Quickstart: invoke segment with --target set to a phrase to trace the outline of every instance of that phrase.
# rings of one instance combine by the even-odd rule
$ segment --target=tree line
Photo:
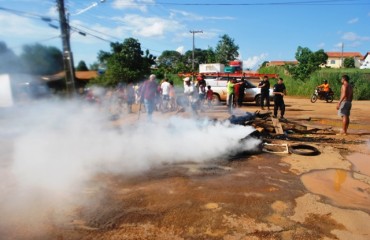
[[[106,86],[114,86],[119,83],[136,82],[144,80],[148,75],[152,73],[156,74],[159,78],[163,78],[171,74],[176,74],[182,72],[197,72],[201,63],[219,63],[226,64],[230,61],[237,59],[239,47],[230,36],[226,34],[221,36],[215,48],[210,47],[206,49],[195,48],[193,60],[193,50],[187,51],[183,54],[177,51],[171,50],[165,50],[157,57],[150,53],[149,50],[143,51],[140,43],[137,39],[131,38],[127,38],[121,43],[117,42],[111,43],[109,52],[99,51],[97,55],[97,61],[89,67],[92,70],[98,70],[99,66],[103,66],[105,72],[91,83]],[[0,41],[0,72],[5,72],[10,73],[15,72],[28,73],[38,75],[51,75],[63,70],[63,54],[58,48],[39,44],[27,45],[23,46],[22,51],[19,57],[10,50],[5,43]],[[326,64],[328,57],[322,48],[314,53],[308,48],[299,46],[295,55],[298,64],[290,64],[284,66],[285,69],[293,79],[304,81],[308,80],[312,74],[320,69],[322,64]],[[80,61],[76,67],[77,71],[85,71],[89,70],[84,61]],[[345,59],[344,63],[345,67],[354,67],[354,59]],[[265,62],[262,67],[267,63]]]
[[[142,80],[151,73],[155,73],[159,78],[164,77],[168,74],[175,74],[181,72],[191,72],[194,61],[194,69],[198,69],[200,63],[226,63],[231,60],[235,60],[238,56],[239,46],[235,44],[234,39],[226,35],[222,35],[214,50],[211,46],[207,50],[196,48],[194,50],[194,59],[192,57],[193,52],[191,49],[183,54],[176,51],[168,50],[163,51],[161,55],[157,57],[150,53],[149,50],[143,51],[140,43],[137,39],[131,38],[127,38],[121,43],[117,42],[111,43],[109,52],[99,51],[97,55],[97,61],[90,66],[90,70],[98,70],[102,65],[106,73],[93,81],[94,84],[99,84],[105,86],[114,86],[121,82],[125,83],[130,82],[137,82]],[[18,57],[13,51],[7,47],[5,43],[0,41],[0,73],[26,73],[38,75],[51,75],[63,70],[63,54],[58,48],[50,46],[45,46],[40,44],[26,45],[22,47],[22,53]],[[80,61],[77,65],[75,69],[79,71],[87,71],[89,69],[84,61]]]

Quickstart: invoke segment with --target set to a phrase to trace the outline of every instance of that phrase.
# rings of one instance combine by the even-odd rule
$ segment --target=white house
[[[363,58],[362,60],[362,64],[360,68],[365,69],[365,68],[370,69],[370,52],[367,52]]]
[[[352,58],[354,59],[355,67],[358,68],[360,67],[364,57],[363,57],[361,53],[357,52],[326,52],[327,56],[328,54],[328,59],[326,65],[322,67],[324,67],[339,68],[343,66],[344,60],[346,58]]]

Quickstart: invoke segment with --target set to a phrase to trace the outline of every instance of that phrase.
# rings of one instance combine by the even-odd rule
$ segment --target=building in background
[[[357,52],[326,52],[327,56],[328,54],[328,59],[326,65],[323,65],[323,67],[338,68],[340,68],[344,66],[344,60],[347,58],[352,58],[354,59],[355,67],[358,68],[360,67],[363,60],[363,57],[361,53]]]

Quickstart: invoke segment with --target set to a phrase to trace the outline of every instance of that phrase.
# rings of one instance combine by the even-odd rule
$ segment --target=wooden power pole
[[[71,51],[70,40],[70,28],[65,12],[64,0],[57,0],[57,4],[59,13],[60,22],[61,34],[63,49],[63,59],[65,74],[67,95],[70,96],[74,95],[75,91],[75,73],[74,69],[73,56]]]

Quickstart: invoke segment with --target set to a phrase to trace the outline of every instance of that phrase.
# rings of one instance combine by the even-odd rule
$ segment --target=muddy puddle
[[[360,153],[355,153],[346,157],[352,164],[352,170],[348,171],[341,169],[332,169],[316,171],[308,173],[302,176],[301,179],[305,187],[311,192],[328,198],[333,204],[341,207],[350,208],[362,209],[370,213],[370,168],[368,156]]]

